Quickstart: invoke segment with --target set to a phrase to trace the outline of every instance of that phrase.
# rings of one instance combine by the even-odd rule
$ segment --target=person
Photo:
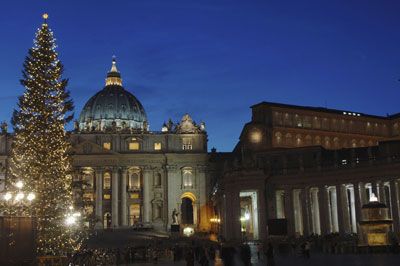
[[[257,257],[259,261],[261,257],[261,251],[263,250],[262,243],[258,243],[257,246]]]
[[[194,266],[194,255],[192,249],[189,249],[187,252],[185,257],[186,263],[187,266]]]
[[[274,250],[273,246],[271,242],[269,242],[268,245],[266,252],[267,264],[269,266],[273,266],[275,265],[274,256]]]
[[[304,244],[304,255],[306,259],[309,259],[310,257],[310,245],[308,241],[307,240]]]
[[[250,246],[248,244],[244,243],[241,247],[240,252],[241,258],[243,262],[244,265],[247,266],[251,265],[251,253]]]

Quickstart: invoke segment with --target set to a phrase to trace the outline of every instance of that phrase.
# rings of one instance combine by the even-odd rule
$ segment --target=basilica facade
[[[208,230],[208,221],[206,205],[208,185],[206,172],[207,158],[207,136],[204,123],[196,124],[188,114],[184,114],[180,122],[174,123],[170,120],[160,127],[160,131],[150,131],[145,109],[137,98],[123,87],[121,75],[117,68],[115,60],[113,60],[111,69],[106,76],[105,87],[88,100],[75,123],[75,129],[69,134],[72,148],[74,191],[75,202],[84,208],[86,215],[93,218],[91,222],[95,228],[120,228],[132,226],[142,226],[167,231],[173,221],[172,212],[178,213],[178,222],[183,226],[199,230]],[[2,177],[5,178],[7,162],[12,136],[4,131],[0,138]]]

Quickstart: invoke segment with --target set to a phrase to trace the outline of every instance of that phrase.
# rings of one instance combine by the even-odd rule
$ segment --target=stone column
[[[390,183],[391,204],[392,209],[393,229],[395,233],[397,233],[398,236],[400,232],[400,221],[399,214],[400,216],[399,209],[400,209],[399,204],[400,198],[398,184],[399,186],[398,181],[394,180],[391,180]]]
[[[337,198],[337,205],[339,229],[339,233],[343,235],[351,232],[350,227],[349,204],[348,206],[348,203],[347,190],[345,186],[341,184],[336,186]]]
[[[316,234],[321,234],[321,229],[320,214],[319,209],[318,190],[314,188],[311,192],[312,194],[312,211],[313,219],[312,217],[313,225],[313,233]]]
[[[309,194],[310,196],[310,191],[308,187],[306,187],[301,191],[301,195],[302,205],[301,203],[302,209],[303,229],[303,233],[306,237],[307,236],[310,234],[310,202],[309,198],[310,200]]]
[[[127,175],[128,171],[126,167],[125,166],[122,170],[121,183],[121,224],[122,226],[126,226],[128,225],[127,220],[128,222],[127,211]]]
[[[112,207],[112,227],[118,227],[119,223],[118,214],[119,216],[118,207],[119,207],[118,204],[119,194],[118,196],[119,191],[118,172],[118,168],[116,167],[114,167],[112,171]]]
[[[96,197],[95,214],[97,219],[99,219],[100,223],[96,223],[96,227],[101,227],[102,229],[103,221],[103,214],[102,210],[103,196],[103,169],[99,167],[100,168],[96,168],[95,176],[96,178]]]
[[[378,199],[379,200],[378,186],[376,181],[371,181],[372,193],[376,194],[375,195]]]
[[[289,236],[293,236],[295,232],[294,227],[294,220],[293,201],[293,190],[290,188],[285,188],[284,200],[285,202],[285,217],[287,221],[287,226],[288,234]]]
[[[357,232],[359,236],[360,234],[360,229],[358,225],[358,223],[362,220],[361,211],[362,206],[361,199],[360,188],[359,183],[353,183],[354,191],[355,208],[356,222]],[[364,195],[365,193],[365,188],[364,190]]]
[[[377,195],[378,199],[381,203],[383,203],[387,204],[386,198],[385,195],[384,186],[384,182],[381,181],[377,182],[377,183],[379,195]]]
[[[361,204],[360,206],[364,205],[364,204],[368,203],[369,199],[367,199],[365,183],[361,182],[359,182],[359,186],[358,186],[359,188]]]
[[[335,185],[335,187],[331,187],[329,188],[330,192],[330,200],[331,204],[330,208],[332,227],[332,232],[340,232],[340,228],[338,216],[338,192]]]
[[[331,228],[329,215],[330,215],[329,209],[329,205],[328,192],[325,186],[319,186],[318,188],[319,208],[321,235],[327,234],[331,232]]]
[[[150,200],[151,202],[150,195],[150,184],[151,184],[150,180],[152,177],[152,172],[151,168],[147,167],[146,166],[143,170],[143,213],[143,220],[145,223],[149,223],[150,221]]]

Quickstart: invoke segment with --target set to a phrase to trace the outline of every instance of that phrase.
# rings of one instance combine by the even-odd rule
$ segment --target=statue
[[[74,130],[77,131],[79,130],[79,123],[76,119],[74,122]]]
[[[8,126],[6,122],[4,120],[0,125],[1,130],[1,134],[6,134],[7,132]]]
[[[179,214],[175,208],[172,213],[172,224],[179,224],[178,221],[178,214]]]

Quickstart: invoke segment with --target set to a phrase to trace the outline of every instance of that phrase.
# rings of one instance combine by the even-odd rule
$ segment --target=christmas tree
[[[65,225],[65,216],[72,205],[71,170],[71,162],[68,154],[70,147],[67,134],[64,127],[72,118],[73,103],[66,88],[67,80],[62,78],[63,67],[57,56],[55,39],[52,32],[47,23],[48,14],[45,14],[43,23],[37,31],[34,46],[30,49],[23,65],[23,78],[20,83],[26,88],[24,94],[19,98],[18,107],[13,114],[12,122],[15,134],[14,135],[11,153],[10,171],[11,175],[10,184],[21,180],[27,189],[34,192],[36,197],[29,211],[32,216],[36,217],[37,223],[37,247],[38,255],[61,255],[72,250],[75,244],[71,229]]]

